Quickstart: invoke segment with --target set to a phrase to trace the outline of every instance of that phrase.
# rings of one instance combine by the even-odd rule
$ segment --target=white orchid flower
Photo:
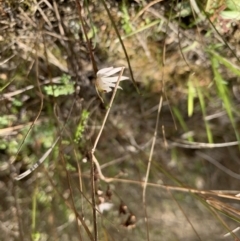
[[[119,67],[115,68],[114,67],[110,67],[108,68],[104,68],[98,71],[97,74],[96,86],[98,90],[98,91],[103,92],[107,92],[107,93],[112,91],[116,85],[117,80],[118,82],[119,76],[111,76],[121,71],[123,67]],[[120,79],[120,81],[124,80],[129,79],[129,78],[125,76],[121,76]],[[123,89],[119,86],[116,88],[121,89]]]

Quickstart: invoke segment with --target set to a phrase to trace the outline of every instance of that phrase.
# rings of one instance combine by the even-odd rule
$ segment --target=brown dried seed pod
[[[129,229],[131,229],[135,227],[136,225],[136,216],[134,214],[130,213],[126,221],[125,222],[124,224],[123,222],[123,226]]]
[[[113,194],[111,190],[109,184],[108,187],[106,191],[106,197],[109,199],[107,200],[111,200],[111,198]]]
[[[121,203],[119,207],[119,215],[124,214],[126,214],[128,209],[127,205],[122,202]]]

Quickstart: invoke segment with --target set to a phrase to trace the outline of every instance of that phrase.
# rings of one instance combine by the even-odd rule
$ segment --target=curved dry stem
[[[200,190],[193,188],[185,187],[181,187],[168,185],[153,183],[148,182],[147,185],[149,187],[160,188],[165,190],[169,190],[186,193],[199,194],[209,196],[215,196],[231,200],[236,200],[240,201],[240,191],[238,190]],[[145,182],[144,181],[140,181],[128,179],[114,178],[106,177],[102,172],[98,161],[94,155],[93,156],[93,160],[95,164],[95,166],[98,172],[100,180],[101,180],[108,183],[115,182],[133,184],[141,186],[143,186]],[[86,175],[83,174],[83,177],[86,177]],[[90,175],[87,175],[88,179]]]
[[[135,21],[146,11],[152,6],[155,5],[155,4],[160,2],[164,0],[156,0],[154,1],[153,1],[148,4],[142,9],[138,12],[138,14],[134,17],[132,21],[134,22]]]
[[[96,163],[99,165],[97,160],[94,155],[97,145],[102,134],[102,132],[104,128],[111,109],[113,102],[114,99],[116,95],[117,89],[119,85],[124,69],[124,67],[122,67],[122,69],[118,77],[111,99],[106,113],[104,117],[103,122],[100,129],[98,134],[95,140],[93,147],[91,151],[90,160],[91,158],[91,177],[92,195],[92,207],[93,213],[94,231],[94,240],[97,241],[98,239],[97,217],[97,211],[95,207],[96,207],[95,192],[96,194],[95,182],[94,178],[95,168]]]

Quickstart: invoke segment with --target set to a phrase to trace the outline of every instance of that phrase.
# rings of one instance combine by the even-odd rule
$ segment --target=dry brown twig
[[[156,0],[154,1],[153,1],[148,4],[140,11],[138,13],[134,18],[132,21],[134,22],[135,21],[146,11],[148,10],[146,9],[148,9],[155,4],[164,0]]]
[[[146,173],[143,188],[143,203],[145,210],[146,217],[145,218],[146,223],[147,227],[147,230],[149,230],[148,224],[146,201],[146,192],[149,175],[151,167],[152,159],[155,146],[157,137],[159,123],[159,119],[162,106],[163,102],[163,98],[161,94],[160,96],[158,108],[157,116],[156,120],[155,129],[154,131],[152,143],[150,152],[148,162]],[[147,232],[148,238],[148,240],[150,240],[149,233],[149,231]]]

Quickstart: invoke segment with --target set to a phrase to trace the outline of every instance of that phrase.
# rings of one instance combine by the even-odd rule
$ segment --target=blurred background
[[[193,0],[157,0],[153,1],[135,0],[112,1],[108,0],[95,1],[81,0],[59,1],[53,0],[0,1],[0,198],[0,240],[14,241],[31,240],[35,241],[56,240],[64,241],[87,240],[101,241],[116,240],[190,240],[240,240],[239,225],[239,198],[240,160],[239,156],[240,90],[239,84],[240,78],[240,6],[238,0],[201,1]],[[123,90],[118,90],[113,103],[109,106],[112,93],[97,93],[95,86],[97,70],[113,66],[125,66],[124,75],[130,78],[120,83]],[[103,128],[94,156],[95,164],[91,152],[101,127]],[[110,112],[105,126],[103,120],[110,107]],[[17,181],[20,175],[29,170],[29,174]]]

